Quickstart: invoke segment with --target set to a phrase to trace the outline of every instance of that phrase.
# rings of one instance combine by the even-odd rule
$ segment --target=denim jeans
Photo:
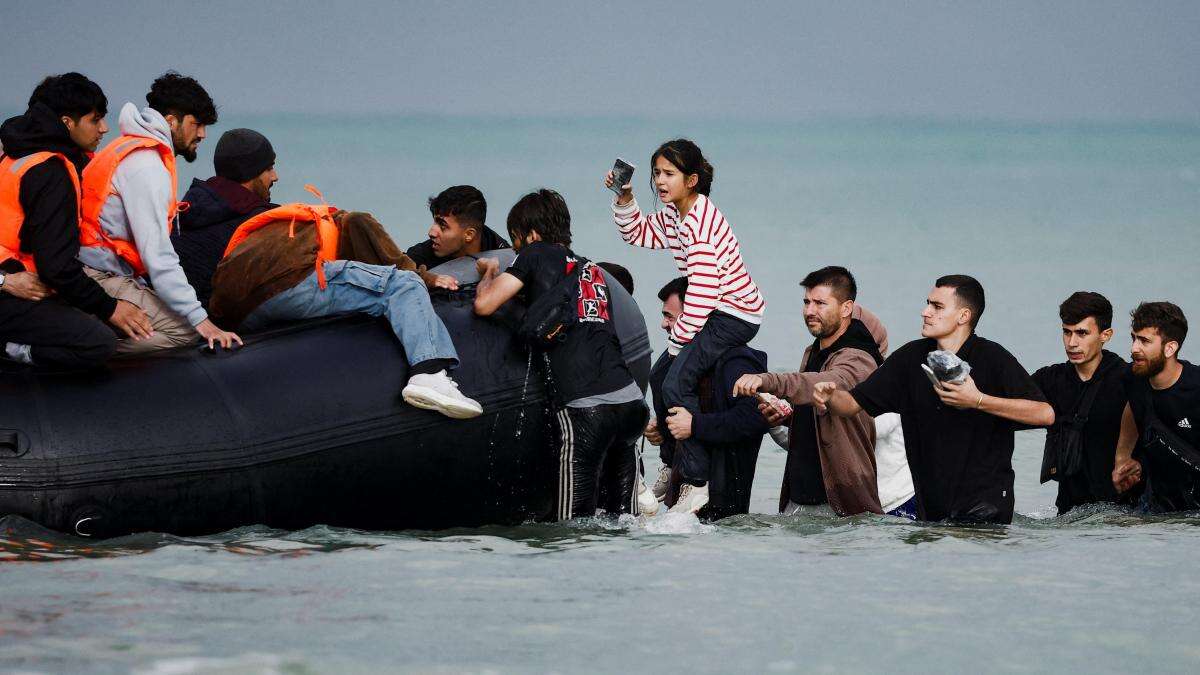
[[[316,318],[350,312],[359,312],[386,318],[403,346],[410,366],[433,359],[443,359],[458,363],[457,353],[445,325],[434,311],[425,284],[416,273],[399,270],[393,266],[372,265],[353,261],[335,260],[323,264],[328,286],[321,290],[315,272],[299,284],[272,297],[253,311],[241,325],[242,330],[252,331],[274,321]]]
[[[759,326],[719,311],[713,311],[702,328],[689,344],[685,345],[670,365],[663,386],[663,398],[668,411],[673,407],[684,407],[694,416],[700,412],[698,387],[701,376],[715,365],[719,357],[729,348],[747,344],[757,333]],[[676,443],[672,465],[686,481],[697,483],[708,482],[710,469],[710,459],[708,451],[693,437]]]

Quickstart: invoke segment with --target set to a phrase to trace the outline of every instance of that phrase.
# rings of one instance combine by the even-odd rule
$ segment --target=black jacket
[[[212,291],[212,277],[234,232],[246,220],[275,206],[234,181],[219,176],[203,181],[195,179],[182,200],[189,205],[179,216],[179,227],[172,232],[171,239],[188,281],[195,291],[200,302],[207,310]]]
[[[25,217],[19,236],[21,251],[32,254],[39,278],[67,303],[106,321],[116,309],[116,300],[108,295],[96,282],[84,274],[82,265],[77,259],[80,247],[77,197],[66,168],[59,161],[47,161],[28,171],[21,181],[19,198]],[[81,175],[89,157],[71,139],[67,128],[49,107],[38,102],[23,115],[7,119],[0,128],[0,141],[7,156],[18,158],[42,151],[60,152],[69,158]],[[15,260],[3,264],[6,272],[23,272],[23,266]]]
[[[434,252],[431,241],[427,239],[407,249],[406,254],[416,262],[419,266],[423,265],[429,270],[449,260],[444,258],[438,258]],[[501,236],[485,225],[481,234],[481,251],[487,251],[511,248],[510,244]]]
[[[763,435],[768,431],[769,425],[758,410],[756,397],[731,397],[734,385],[741,375],[767,372],[767,354],[746,346],[731,348],[721,356],[712,370],[702,378],[700,396],[701,412],[693,416],[692,434],[712,455],[709,482],[709,503],[698,515],[711,520],[748,512],[755,469]],[[661,391],[670,362],[664,352],[651,371],[650,384],[655,413],[667,442],[672,443],[664,421],[667,413]]]

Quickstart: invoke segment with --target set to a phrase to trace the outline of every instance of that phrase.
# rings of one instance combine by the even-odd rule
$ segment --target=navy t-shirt
[[[623,357],[607,300],[607,284],[600,270],[599,275],[590,285],[589,295],[600,296],[601,300],[588,298],[589,320],[575,323],[567,333],[565,340],[548,351],[555,389],[564,403],[615,392],[634,383],[633,377]],[[523,247],[507,272],[525,284],[522,291],[528,306],[556,287],[567,274],[568,265],[579,260],[565,245],[535,242]]]
[[[942,404],[920,366],[937,345],[934,339],[917,339],[896,350],[871,376],[849,393],[872,417],[894,411],[901,416],[907,454],[915,486],[920,518],[931,521],[948,520],[1011,523],[1014,505],[1012,460],[1016,423],[978,410],[960,410]],[[971,365],[971,376],[981,393],[1004,398],[1046,401],[1041,392],[1022,365],[1002,345],[972,334],[956,354]]]

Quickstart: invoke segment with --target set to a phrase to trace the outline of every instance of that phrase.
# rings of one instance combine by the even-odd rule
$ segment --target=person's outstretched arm
[[[863,410],[855,398],[847,392],[838,388],[837,382],[818,382],[813,386],[812,397],[812,405],[821,413],[828,413],[843,417],[852,417]]]
[[[625,186],[625,188],[612,204],[614,219],[623,240],[631,245],[654,249],[667,249],[663,212],[648,214],[642,212],[633,196],[631,187]],[[606,186],[612,186],[613,177],[611,171],[606,175],[605,182]]]
[[[954,408],[967,410],[974,409],[1025,425],[1040,427],[1048,427],[1054,423],[1055,417],[1052,406],[1048,402],[1017,398],[1008,398],[983,394],[976,386],[973,379],[969,375],[963,383],[943,382],[936,392],[942,402]]]
[[[499,261],[492,258],[482,258],[477,261],[476,266],[481,278],[477,286],[474,304],[474,310],[477,315],[484,316],[489,316],[517,294],[523,286],[523,282],[511,274],[499,272]]]

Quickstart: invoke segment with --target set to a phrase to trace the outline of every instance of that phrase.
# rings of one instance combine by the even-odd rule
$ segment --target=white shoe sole
[[[639,494],[638,501],[639,510],[642,515],[647,517],[655,515],[658,513],[661,504],[659,500],[655,499],[645,499],[643,495],[649,494],[648,491],[645,493]]]
[[[483,409],[476,403],[445,396],[430,388],[420,386],[408,385],[402,391],[402,400],[415,407],[435,411],[454,419],[468,419],[480,416]]]

